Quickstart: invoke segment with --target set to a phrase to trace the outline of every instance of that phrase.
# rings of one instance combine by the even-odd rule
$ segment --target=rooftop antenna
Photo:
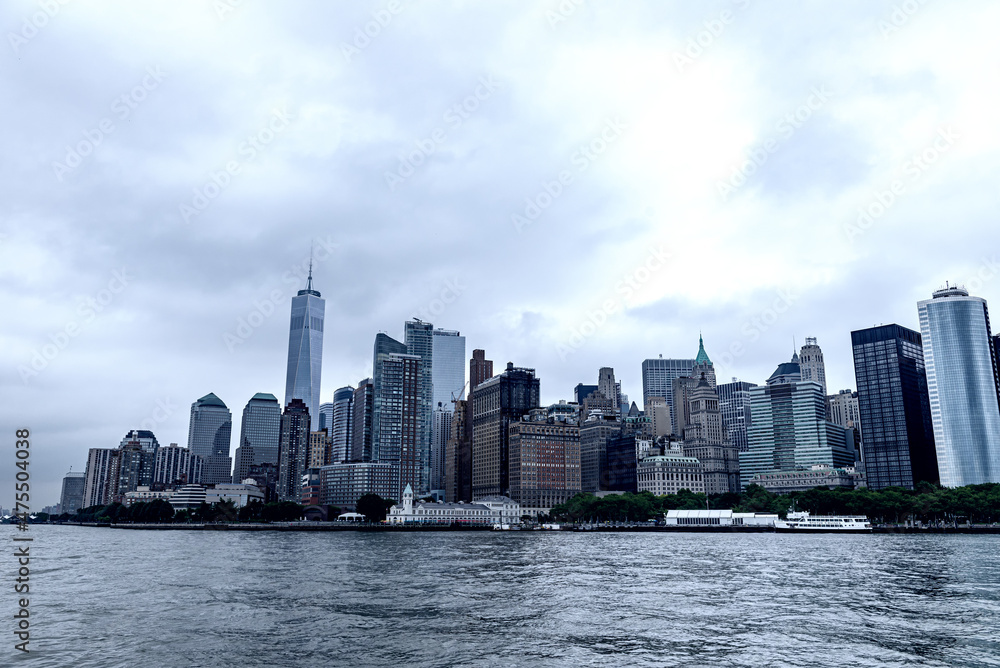
[[[309,270],[307,282],[307,290],[312,290],[312,277],[313,255],[313,242],[311,239],[310,246],[310,253]]]

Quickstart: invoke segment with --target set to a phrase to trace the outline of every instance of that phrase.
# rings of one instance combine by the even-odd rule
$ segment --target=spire
[[[704,364],[711,365],[712,363],[707,354],[704,347],[703,340],[701,332],[699,332],[699,350],[695,359],[695,365]]]
[[[310,254],[309,267],[307,281],[307,285],[305,289],[299,290],[297,294],[300,296],[307,295],[311,295],[317,297],[321,297],[321,294],[313,288],[312,284],[313,276],[312,278],[313,260],[313,247],[311,242],[310,249]]]

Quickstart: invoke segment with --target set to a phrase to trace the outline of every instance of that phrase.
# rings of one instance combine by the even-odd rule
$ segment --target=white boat
[[[799,533],[871,533],[872,526],[867,516],[812,516],[807,512],[789,512],[786,520],[778,519],[775,523],[776,532]]]

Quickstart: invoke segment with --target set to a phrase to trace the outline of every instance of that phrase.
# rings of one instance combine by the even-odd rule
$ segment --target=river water
[[[1000,666],[1000,536],[977,536],[574,533],[540,532],[400,533],[325,533],[141,531],[49,526],[31,526],[31,654],[14,651],[13,526],[3,526],[5,590],[0,606],[8,612],[0,665],[77,667],[144,666],[938,666]]]

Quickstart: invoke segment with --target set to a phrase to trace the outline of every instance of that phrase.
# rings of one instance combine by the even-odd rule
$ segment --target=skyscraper
[[[310,437],[310,418],[308,408],[302,399],[294,398],[285,408],[281,418],[277,492],[279,500],[300,503],[301,497],[302,475],[306,468]]]
[[[716,387],[719,398],[720,411],[723,418],[723,423],[728,435],[728,439],[739,452],[747,451],[748,447],[748,440],[747,431],[751,424],[750,389],[757,385],[733,378],[731,383],[720,384]]]
[[[332,433],[334,405],[332,402],[323,402],[319,408],[319,430],[325,429]]]
[[[372,449],[373,433],[373,416],[374,396],[372,379],[367,378],[360,381],[354,392],[352,403],[351,436],[349,443],[350,449],[347,460],[353,462],[372,461],[373,457]]]
[[[853,429],[860,433],[861,422],[860,417],[859,394],[848,389],[839,391],[836,395],[828,395],[827,399],[829,408],[830,420],[843,427]]]
[[[433,372],[434,360],[434,330],[432,324],[415,319],[404,324],[404,340],[407,347],[407,354],[421,358],[418,372],[420,376],[418,412],[417,453],[419,477],[411,483],[413,488],[424,494],[429,491],[430,479],[430,459],[431,435],[433,426],[432,417],[434,406],[434,376]]]
[[[83,508],[99,505],[106,505],[111,503],[117,490],[120,451],[116,449],[100,448],[91,448],[88,453]]]
[[[587,492],[598,492],[601,488],[601,472],[607,470],[607,445],[610,440],[620,435],[622,425],[616,415],[609,414],[600,415],[594,414],[581,421],[579,430],[581,469],[581,490]]]
[[[720,494],[740,491],[738,449],[728,440],[719,406],[718,395],[702,372],[697,384],[688,394],[689,412],[689,422],[684,431],[684,441],[683,452],[684,456],[696,458],[701,464],[706,494]]]
[[[330,441],[330,450],[327,463],[339,463],[349,460],[352,431],[353,407],[355,388],[349,386],[340,388],[334,392],[332,422],[328,430]]]
[[[675,429],[678,423],[674,407],[673,379],[681,377],[690,377],[695,363],[695,359],[665,359],[661,357],[656,359],[647,359],[642,362],[643,400],[645,405],[649,397],[663,397],[668,405],[672,425]]]
[[[548,409],[536,409],[523,419],[511,423],[509,431],[509,476],[510,496],[520,504],[522,513],[533,515],[549,512],[554,505],[565,502],[581,491],[580,439],[579,428],[576,418],[562,419],[548,416]]]
[[[611,400],[613,410],[618,411],[620,406],[620,386],[616,383],[615,378],[614,369],[610,367],[603,367],[599,369],[598,380],[598,390],[606,397]]]
[[[232,481],[232,460],[230,456],[232,422],[231,413],[224,402],[213,393],[209,393],[192,404],[189,425],[188,448],[192,453],[201,457],[204,461],[203,482],[207,484],[226,483]]]
[[[122,440],[118,449],[118,459],[117,482],[113,484],[112,502],[120,502],[124,500],[124,495],[129,492],[136,491],[139,486],[147,486],[152,485],[156,454],[159,448],[159,444],[151,431],[145,430],[130,430]]]
[[[153,477],[153,483],[168,485],[201,484],[202,480],[204,462],[200,456],[191,454],[189,448],[181,447],[172,442],[169,446],[157,448],[155,457]],[[237,483],[242,482],[245,477],[237,481]]]
[[[382,360],[380,372],[382,400],[380,406],[380,440],[378,462],[394,464],[395,474],[393,486],[395,498],[401,498],[402,491],[408,483],[419,490],[421,495],[429,490],[418,486],[422,480],[423,468],[419,440],[423,393],[422,388],[421,357],[414,355],[392,353]]]
[[[325,302],[318,291],[312,288],[312,264],[310,260],[307,288],[298,291],[297,296],[292,299],[289,337],[285,397],[284,404],[286,408],[293,399],[301,399],[310,413],[312,422],[311,430],[319,430],[319,416],[323,337],[325,312]]]
[[[453,410],[452,401],[463,398],[466,381],[465,363],[466,357],[466,339],[457,331],[434,329],[432,337],[432,405],[436,408],[440,403],[448,412]]]
[[[267,463],[277,465],[278,459],[281,424],[281,409],[275,396],[268,393],[257,393],[247,402],[242,415],[240,439],[236,454],[232,482],[238,484],[248,477],[251,466]]]
[[[60,500],[60,509],[62,513],[67,513],[72,514],[83,507],[83,502],[86,483],[86,472],[74,472],[70,471],[63,479]]]
[[[380,461],[380,437],[382,401],[383,397],[382,386],[382,362],[392,354],[406,354],[407,350],[406,344],[393,339],[386,334],[381,332],[376,335],[373,353],[373,365],[372,388],[373,395],[372,416],[372,452],[371,456],[373,461]]]
[[[475,388],[493,376],[493,361],[485,359],[485,350],[475,349],[469,362],[469,388],[466,401],[462,403],[465,413],[464,418],[456,422],[453,420],[453,437],[456,438],[455,479],[456,498],[451,500],[471,502],[473,498],[473,446],[474,424],[474,404],[472,398]]]
[[[813,381],[818,382],[821,386],[825,397],[827,390],[824,361],[822,351],[820,347],[817,343],[817,339],[813,337],[807,337],[805,341],[805,345],[801,347],[799,354],[799,360],[801,379],[803,381]]]
[[[540,395],[540,383],[533,369],[517,368],[509,362],[504,372],[478,384],[472,394],[473,411],[472,456],[472,493],[473,499],[494,495],[506,494],[509,489],[509,427],[532,409],[539,407]]]
[[[750,388],[752,422],[748,434],[748,450],[739,454],[739,462],[741,486],[745,487],[754,475],[774,472],[802,470],[818,464],[834,467],[852,466],[855,461],[854,443],[848,443],[847,430],[826,420],[826,396],[819,382],[798,380],[799,374],[797,355],[793,355],[793,361],[780,364],[764,386]]]
[[[947,286],[934,292],[931,299],[918,302],[918,309],[936,451],[941,484],[949,487],[1000,482],[1000,398],[986,300],[970,296],[964,288]]]
[[[453,416],[453,404],[444,405],[439,403],[433,414],[433,420],[431,450],[431,467],[430,490],[435,497],[443,499],[446,492],[446,480],[445,476],[447,443],[450,437],[451,427]]]
[[[703,373],[710,388],[716,388],[716,378],[714,366],[705,350],[703,339],[701,334],[699,334],[699,349],[695,359],[695,363],[690,374],[697,382]]]
[[[938,482],[939,478],[921,335],[914,331],[894,324],[853,331],[851,335],[857,388],[857,411],[863,430],[862,454],[868,487],[878,490],[893,486],[913,489],[919,481]],[[831,412],[838,423],[843,409],[834,404]],[[849,419],[849,413],[845,413],[844,420]]]

